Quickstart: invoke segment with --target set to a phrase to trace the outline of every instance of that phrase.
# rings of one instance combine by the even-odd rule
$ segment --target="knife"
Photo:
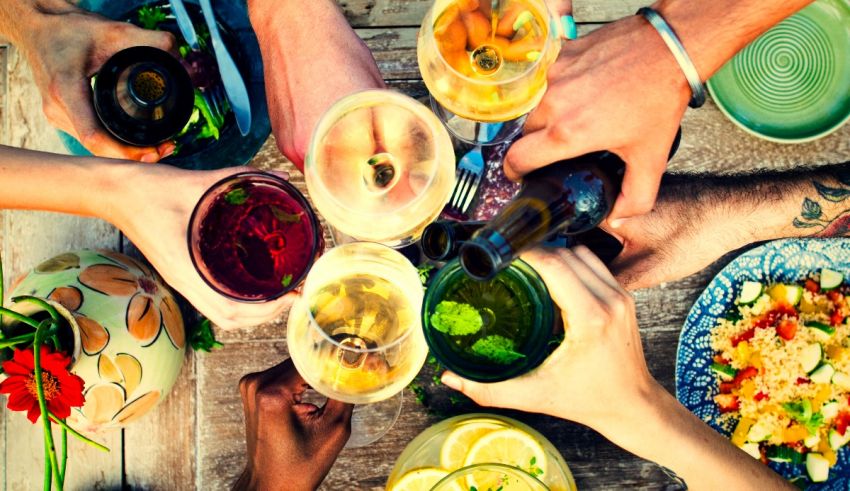
[[[213,48],[218,65],[226,96],[235,115],[238,127],[242,136],[246,136],[250,130],[252,120],[249,95],[244,81],[233,59],[227,49],[221,37],[214,15],[214,11],[210,0],[200,0],[201,8],[210,33]]]
[[[182,0],[170,0],[170,5],[180,31],[184,39],[192,50],[200,50],[197,35],[195,31],[193,23]]]

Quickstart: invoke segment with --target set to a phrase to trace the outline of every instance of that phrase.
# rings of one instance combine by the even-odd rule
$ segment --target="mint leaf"
[[[442,301],[436,307],[430,318],[432,326],[438,331],[453,336],[462,336],[474,334],[480,331],[483,324],[483,320],[477,310],[472,306],[468,304],[451,301]]]
[[[288,287],[291,283],[293,279],[293,277],[291,274],[287,274],[282,277],[281,281],[281,285],[284,287]]]
[[[487,359],[497,364],[508,365],[513,363],[520,359],[525,358],[524,354],[514,351],[516,345],[512,340],[500,335],[492,335],[477,340],[471,347],[472,353]]]
[[[205,318],[196,325],[192,330],[190,337],[190,344],[195,351],[201,351],[210,352],[214,349],[218,349],[224,346],[221,342],[216,341],[214,333],[212,329],[212,325],[210,320]]]
[[[245,189],[241,188],[237,188],[225,194],[224,198],[227,203],[233,205],[242,205],[247,201],[248,197],[248,193]]]
[[[271,205],[270,208],[272,212],[276,219],[284,223],[298,223],[301,219],[303,213],[291,214],[274,205]]]

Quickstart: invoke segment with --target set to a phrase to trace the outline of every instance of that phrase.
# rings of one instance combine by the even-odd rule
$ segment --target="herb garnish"
[[[293,279],[293,278],[292,274],[287,274],[283,276],[281,280],[281,284],[284,288],[288,287],[291,283]]]
[[[158,6],[144,6],[138,10],[138,19],[141,26],[145,29],[152,30],[156,29],[160,22],[165,21],[167,17],[162,8]]]
[[[248,193],[245,189],[241,188],[237,188],[225,194],[224,198],[227,203],[233,205],[242,205],[247,201],[248,197]]]
[[[298,223],[301,219],[303,213],[301,212],[294,214],[288,213],[275,205],[271,205],[270,208],[272,212],[276,219],[284,223]]]

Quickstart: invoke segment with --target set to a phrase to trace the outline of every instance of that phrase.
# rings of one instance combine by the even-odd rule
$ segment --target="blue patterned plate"
[[[771,242],[755,248],[735,258],[713,279],[699,297],[688,315],[679,339],[676,368],[676,397],[682,404],[717,431],[728,437],[735,428],[718,423],[719,411],[712,399],[719,392],[715,378],[709,369],[714,353],[710,346],[710,331],[733,304],[738,295],[741,284],[747,280],[766,282],[793,282],[803,279],[825,267],[843,272],[850,277],[850,239],[788,239]],[[808,488],[814,490],[850,490],[850,449],[840,450],[837,465],[830,469],[830,481]],[[769,466],[788,479],[805,474],[804,465],[779,464],[771,462]]]

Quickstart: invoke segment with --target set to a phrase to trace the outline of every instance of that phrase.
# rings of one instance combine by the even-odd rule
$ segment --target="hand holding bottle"
[[[128,159],[152,163],[170,154],[174,148],[172,143],[163,143],[157,148],[128,146],[113,138],[99,123],[92,104],[90,79],[111,56],[128,47],[144,45],[170,51],[175,40],[170,33],[142,29],[128,23],[112,21],[78,8],[66,0],[17,0],[0,4],[0,33],[10,38],[25,55],[33,71],[33,76],[41,94],[44,113],[50,123],[79,140],[89,151],[98,156]]]

